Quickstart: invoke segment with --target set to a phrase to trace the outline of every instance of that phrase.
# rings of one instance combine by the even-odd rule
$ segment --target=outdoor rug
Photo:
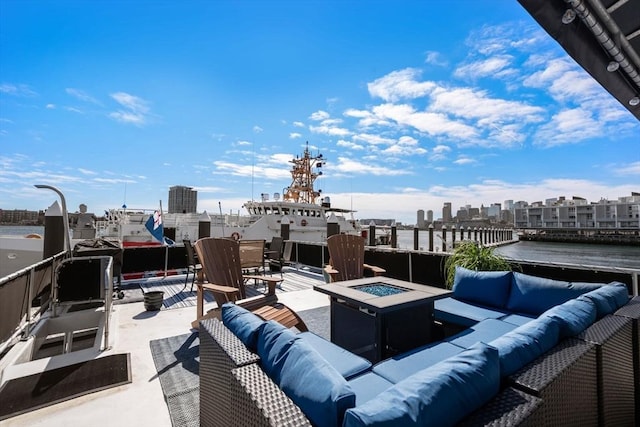
[[[0,389],[0,421],[26,412],[91,393],[131,382],[130,359],[130,353],[121,353],[102,357],[10,380]]]
[[[152,355],[164,396],[167,403],[173,426],[199,426],[199,343],[198,332],[150,341]]]
[[[198,333],[194,332],[156,340],[150,342],[151,352],[165,399],[167,403],[173,426],[199,426],[199,342]],[[329,306],[302,311],[298,313],[305,322],[310,331],[329,339]]]

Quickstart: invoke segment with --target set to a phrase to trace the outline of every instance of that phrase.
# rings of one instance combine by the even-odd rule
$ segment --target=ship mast
[[[320,169],[322,167],[323,157],[321,153],[316,156],[311,156],[307,143],[302,159],[297,157],[289,162],[293,164],[291,172],[292,178],[292,182],[290,186],[285,189],[283,199],[289,201],[300,203],[307,203],[316,204],[316,198],[320,196],[321,190],[314,191],[314,182],[316,178],[323,174],[321,170],[314,172],[314,168]]]

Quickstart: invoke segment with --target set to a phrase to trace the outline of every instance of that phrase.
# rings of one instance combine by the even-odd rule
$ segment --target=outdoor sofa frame
[[[619,413],[615,397],[621,387],[632,387],[638,400],[637,372],[638,344],[636,337],[640,312],[640,301],[637,297],[620,310],[625,316],[609,315],[593,324],[577,337],[564,339],[552,349],[504,380],[501,390],[490,402],[459,423],[464,426],[487,425],[507,425],[530,426],[553,425],[633,425],[633,417],[638,418],[638,409],[629,413],[628,405]],[[302,412],[260,368],[258,355],[248,350],[240,340],[216,318],[200,321],[200,421],[202,426],[243,425],[268,426],[291,425],[312,425]]]

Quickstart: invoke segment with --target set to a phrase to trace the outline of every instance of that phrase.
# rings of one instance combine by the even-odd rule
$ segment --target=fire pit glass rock
[[[406,292],[408,289],[390,285],[385,283],[373,283],[371,284],[363,285],[352,287],[354,289],[380,297],[394,295],[400,293]]]

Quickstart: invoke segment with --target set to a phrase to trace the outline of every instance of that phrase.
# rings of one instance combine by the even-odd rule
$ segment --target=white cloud
[[[85,92],[81,90],[73,88],[66,88],[65,90],[67,94],[79,100],[95,104],[100,105],[100,102]]]
[[[347,149],[358,150],[364,150],[365,148],[363,145],[357,144],[353,142],[341,139],[337,141],[336,145],[340,147],[343,147]]]
[[[302,138],[301,137],[303,136],[299,133],[293,132],[289,134],[289,138],[292,139]]]
[[[638,162],[633,162],[627,165],[614,168],[613,171],[616,175],[640,175],[640,161],[636,161]]]
[[[309,119],[316,121],[319,121],[328,119],[330,117],[329,113],[328,113],[324,111],[320,110],[313,113],[309,116]]]
[[[421,74],[420,70],[413,68],[408,68],[401,70],[392,72],[380,78],[375,80],[367,85],[369,92],[372,97],[378,97],[388,102],[395,102],[404,99],[412,99],[424,97],[430,93],[437,85],[432,82],[418,82],[417,79]]]
[[[125,109],[110,113],[109,116],[117,121],[130,124],[143,125],[147,122],[150,109],[146,100],[124,92],[119,92],[109,95]]]

